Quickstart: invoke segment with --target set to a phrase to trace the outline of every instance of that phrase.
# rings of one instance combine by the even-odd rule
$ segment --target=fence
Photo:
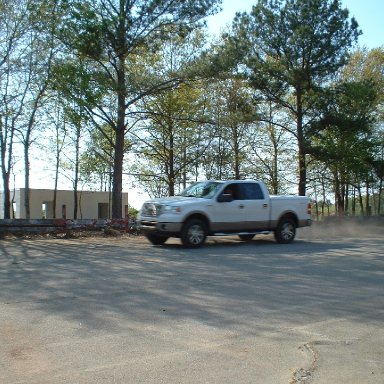
[[[78,220],[62,219],[0,219],[0,233],[64,233],[70,231],[77,231],[84,230],[93,231],[111,229],[123,232],[128,232],[132,226],[129,220],[125,219],[80,219]]]

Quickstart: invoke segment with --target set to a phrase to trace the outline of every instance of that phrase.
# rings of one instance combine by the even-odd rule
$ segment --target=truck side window
[[[241,183],[243,184],[239,184],[239,185],[241,189],[241,199],[244,200],[260,200],[264,199],[264,196],[260,186],[258,183]]]
[[[239,196],[239,192],[238,185],[236,184],[228,184],[230,185],[226,186],[223,192],[223,194],[228,194],[232,196],[233,200],[237,200],[241,198]]]

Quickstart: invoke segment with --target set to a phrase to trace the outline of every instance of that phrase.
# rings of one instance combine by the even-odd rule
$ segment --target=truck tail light
[[[312,207],[311,203],[308,203],[307,208],[307,214],[311,215],[312,211]]]

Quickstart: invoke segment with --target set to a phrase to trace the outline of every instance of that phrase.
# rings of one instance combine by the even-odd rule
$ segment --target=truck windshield
[[[191,185],[184,190],[180,195],[181,196],[190,197],[211,198],[214,196],[221,183],[211,181],[207,181],[205,182],[198,182]]]

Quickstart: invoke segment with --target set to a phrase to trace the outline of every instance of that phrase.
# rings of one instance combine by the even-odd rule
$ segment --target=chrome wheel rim
[[[198,245],[202,243],[203,242],[205,237],[205,233],[202,227],[198,225],[194,225],[190,227],[188,231],[188,238],[190,243],[194,245]]]
[[[295,234],[295,226],[290,223],[285,223],[282,227],[281,231],[281,235],[284,240],[289,240],[293,238]]]

